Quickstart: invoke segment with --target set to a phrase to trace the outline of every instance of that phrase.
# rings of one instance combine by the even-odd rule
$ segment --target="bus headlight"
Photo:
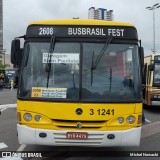
[[[124,118],[122,117],[118,117],[118,121],[120,125],[121,124],[124,122]]]
[[[127,123],[131,124],[135,123],[136,119],[134,116],[130,116],[128,117],[127,118]]]
[[[29,113],[25,113],[23,117],[25,121],[27,121],[28,122],[32,120],[32,115]]]
[[[34,117],[36,121],[40,121],[41,120],[41,116],[39,115],[35,115],[35,117]]]

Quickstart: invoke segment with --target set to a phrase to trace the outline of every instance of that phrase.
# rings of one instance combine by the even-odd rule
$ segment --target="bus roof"
[[[31,25],[90,25],[105,26],[122,26],[135,27],[134,25],[129,23],[123,22],[108,21],[104,20],[94,20],[88,19],[84,20],[80,19],[66,19],[64,20],[45,20],[32,22],[28,25],[30,26]]]

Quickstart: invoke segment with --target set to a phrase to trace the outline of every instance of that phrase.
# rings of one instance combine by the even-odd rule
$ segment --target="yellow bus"
[[[148,106],[159,106],[160,104],[160,53],[154,53],[156,54],[151,54],[145,57],[144,58],[144,75],[143,90],[144,100],[144,104]]]
[[[73,19],[69,20],[47,20],[30,23],[27,29],[25,36],[17,37],[12,41],[11,54],[11,62],[20,67],[19,83],[17,97],[17,114],[18,120],[17,125],[19,144],[31,144],[61,146],[138,146],[140,142],[142,121],[142,102],[143,102],[141,82],[141,68],[143,65],[143,50],[137,36],[137,31],[134,25],[128,23],[96,20],[88,20]],[[23,52],[21,52],[20,45],[20,38],[24,38],[24,43]]]

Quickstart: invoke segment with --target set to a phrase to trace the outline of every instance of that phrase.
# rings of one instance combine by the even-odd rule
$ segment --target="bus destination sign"
[[[135,28],[133,27],[126,27],[108,26],[55,26],[47,25],[49,26],[43,25],[33,25],[28,27],[26,35],[27,38],[32,37],[50,37],[53,35],[55,35],[57,37],[102,37],[100,38],[105,37],[103,38],[109,37],[122,38],[133,39],[137,39],[137,32]]]

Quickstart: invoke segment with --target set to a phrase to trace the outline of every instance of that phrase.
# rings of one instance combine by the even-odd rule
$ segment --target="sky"
[[[157,3],[160,4],[160,0],[3,0],[3,41],[4,48],[8,54],[10,51],[11,40],[15,38],[13,37],[21,36],[26,34],[26,29],[29,23],[33,21],[51,19],[71,19],[74,17],[78,17],[81,19],[88,19],[88,9],[91,7],[100,8],[104,8],[108,10],[113,10],[114,16],[114,21],[128,22],[134,24],[138,31],[138,35],[142,42],[142,45],[144,48],[145,55],[151,54],[153,47],[153,10],[147,10],[146,7],[150,6],[150,7]],[[154,10],[155,12],[155,31],[156,37],[155,41],[156,47],[155,47],[157,52],[160,52],[160,17],[160,8],[158,8]]]

